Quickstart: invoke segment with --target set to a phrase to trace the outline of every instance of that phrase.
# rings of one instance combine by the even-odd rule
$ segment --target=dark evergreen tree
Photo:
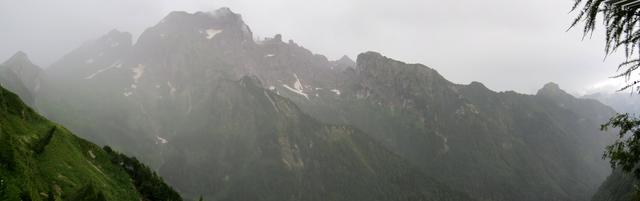
[[[624,49],[627,60],[618,66],[619,74],[615,75],[614,78],[621,78],[623,77],[627,79],[627,85],[619,90],[633,89],[640,89],[636,87],[640,82],[640,80],[630,80],[632,73],[636,71],[640,66],[640,57],[633,57],[634,53],[638,53],[640,46],[640,29],[636,28],[640,25],[640,15],[638,12],[640,5],[636,4],[632,4],[632,1],[626,0],[576,0],[572,10],[580,12],[574,20],[571,27],[575,27],[582,21],[585,25],[583,31],[584,35],[592,34],[595,30],[598,19],[602,17],[603,22],[606,32],[605,53],[610,54],[619,49]]]
[[[161,201],[181,201],[182,199],[178,193],[171,187],[164,183],[163,179],[159,176],[147,166],[143,164],[134,157],[129,157],[114,151],[109,146],[105,146],[103,149],[111,158],[111,163],[122,166],[123,168],[132,179],[136,188],[142,196],[144,198],[148,200]]]
[[[640,93],[640,80],[631,80],[632,73],[637,71],[640,66],[640,57],[634,58],[634,55],[640,53],[640,29],[636,28],[640,25],[640,5],[628,0],[576,0],[572,10],[580,12],[570,27],[576,27],[580,22],[584,22],[584,27],[583,32],[585,36],[594,32],[598,20],[601,16],[602,18],[606,32],[605,54],[610,54],[619,49],[624,49],[627,60],[618,66],[619,74],[615,75],[614,78],[626,78],[627,84],[620,91],[629,89],[633,91],[636,90]],[[640,161],[640,120],[632,115],[628,114],[618,114],[610,119],[606,124],[602,125],[602,129],[605,130],[611,127],[620,129],[618,140],[613,144],[607,147],[604,157],[609,159],[613,168],[620,167],[626,172],[635,172],[636,178],[640,178],[640,171],[638,164]]]

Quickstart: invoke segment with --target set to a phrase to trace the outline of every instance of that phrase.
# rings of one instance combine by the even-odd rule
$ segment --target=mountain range
[[[375,52],[363,52],[354,61],[346,56],[334,61],[314,53],[293,41],[283,42],[281,34],[259,41],[239,15],[226,8],[210,12],[172,12],[157,24],[145,30],[134,44],[132,34],[114,30],[75,49],[44,70],[35,67],[21,52],[0,67],[3,86],[17,93],[40,113],[90,141],[109,146],[134,156],[150,166],[184,197],[192,199],[202,196],[207,200],[545,200],[589,200],[611,171],[608,163],[601,158],[604,149],[614,138],[601,132],[598,127],[616,112],[612,108],[592,99],[577,98],[565,92],[555,83],[546,84],[535,95],[492,91],[481,83],[459,84],[450,82],[435,70],[422,64],[409,64],[389,58]]]

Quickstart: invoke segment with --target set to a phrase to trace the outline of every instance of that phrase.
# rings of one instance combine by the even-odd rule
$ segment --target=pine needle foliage
[[[572,12],[577,12],[578,14],[571,24],[570,29],[575,27],[584,22],[583,33],[585,37],[591,35],[596,29],[598,22],[601,17],[605,32],[605,52],[607,56],[621,49],[624,50],[626,61],[621,63],[618,67],[618,73],[611,78],[625,78],[626,84],[618,90],[622,91],[630,89],[640,92],[640,80],[631,80],[631,76],[640,66],[640,57],[635,57],[634,54],[640,52],[640,14],[637,7],[624,6],[623,0],[576,0],[572,8]]]

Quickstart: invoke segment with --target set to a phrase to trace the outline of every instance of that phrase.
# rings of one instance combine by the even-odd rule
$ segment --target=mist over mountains
[[[143,161],[181,195],[187,199],[224,200],[457,200],[590,200],[611,172],[608,163],[600,158],[605,146],[612,142],[614,136],[603,134],[598,127],[617,111],[595,100],[574,97],[553,83],[545,84],[535,95],[492,91],[481,83],[457,84],[449,81],[434,69],[421,64],[409,64],[386,57],[376,52],[363,52],[354,60],[346,56],[334,61],[314,53],[293,41],[283,41],[280,35],[257,40],[240,15],[226,8],[210,12],[173,12],[145,31],[134,43],[131,34],[114,30],[75,49],[44,70],[31,63],[25,53],[18,53],[0,66],[0,84],[18,95],[38,112],[81,137],[101,145],[107,145]]]

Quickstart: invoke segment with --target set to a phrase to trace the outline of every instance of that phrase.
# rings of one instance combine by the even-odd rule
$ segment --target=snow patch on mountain
[[[105,68],[99,70],[83,78],[88,80],[91,79],[92,79],[99,74],[103,73],[104,72],[114,68],[118,68],[122,67],[122,64],[117,61],[116,62],[109,66]]]
[[[302,84],[300,80],[297,75],[298,74],[293,73],[295,80],[293,87],[288,86],[290,85],[283,84],[284,87],[293,92],[303,96],[307,99],[309,99],[308,94],[304,93],[303,91],[304,89]]]
[[[171,95],[174,95],[177,90],[175,86],[169,81],[168,80],[167,85],[170,89],[170,91],[169,91]]]
[[[138,64],[138,66],[132,69],[133,73],[134,73],[133,77],[134,81],[134,83],[138,83],[139,79],[141,78],[144,73],[146,66],[141,64]]]
[[[308,94],[307,94],[300,90],[295,90],[297,89],[292,88],[289,86],[285,84],[282,86],[289,90],[293,92],[303,96],[307,99],[309,99]]]
[[[164,144],[168,143],[168,139],[167,141],[166,139],[159,136],[156,136],[156,144]]]
[[[341,91],[337,89],[332,89],[331,91],[335,93],[335,94],[339,96],[340,94],[341,96]]]
[[[85,61],[86,64],[90,64],[94,63],[95,60],[92,58],[90,58]]]
[[[294,77],[296,80],[294,83],[294,88],[297,90],[301,91],[303,90],[303,86],[300,80],[297,75],[297,74],[294,73],[294,75],[293,73]]]
[[[211,39],[215,37],[218,34],[222,32],[222,30],[212,29],[207,29],[206,32],[207,36],[206,37],[207,39]]]

